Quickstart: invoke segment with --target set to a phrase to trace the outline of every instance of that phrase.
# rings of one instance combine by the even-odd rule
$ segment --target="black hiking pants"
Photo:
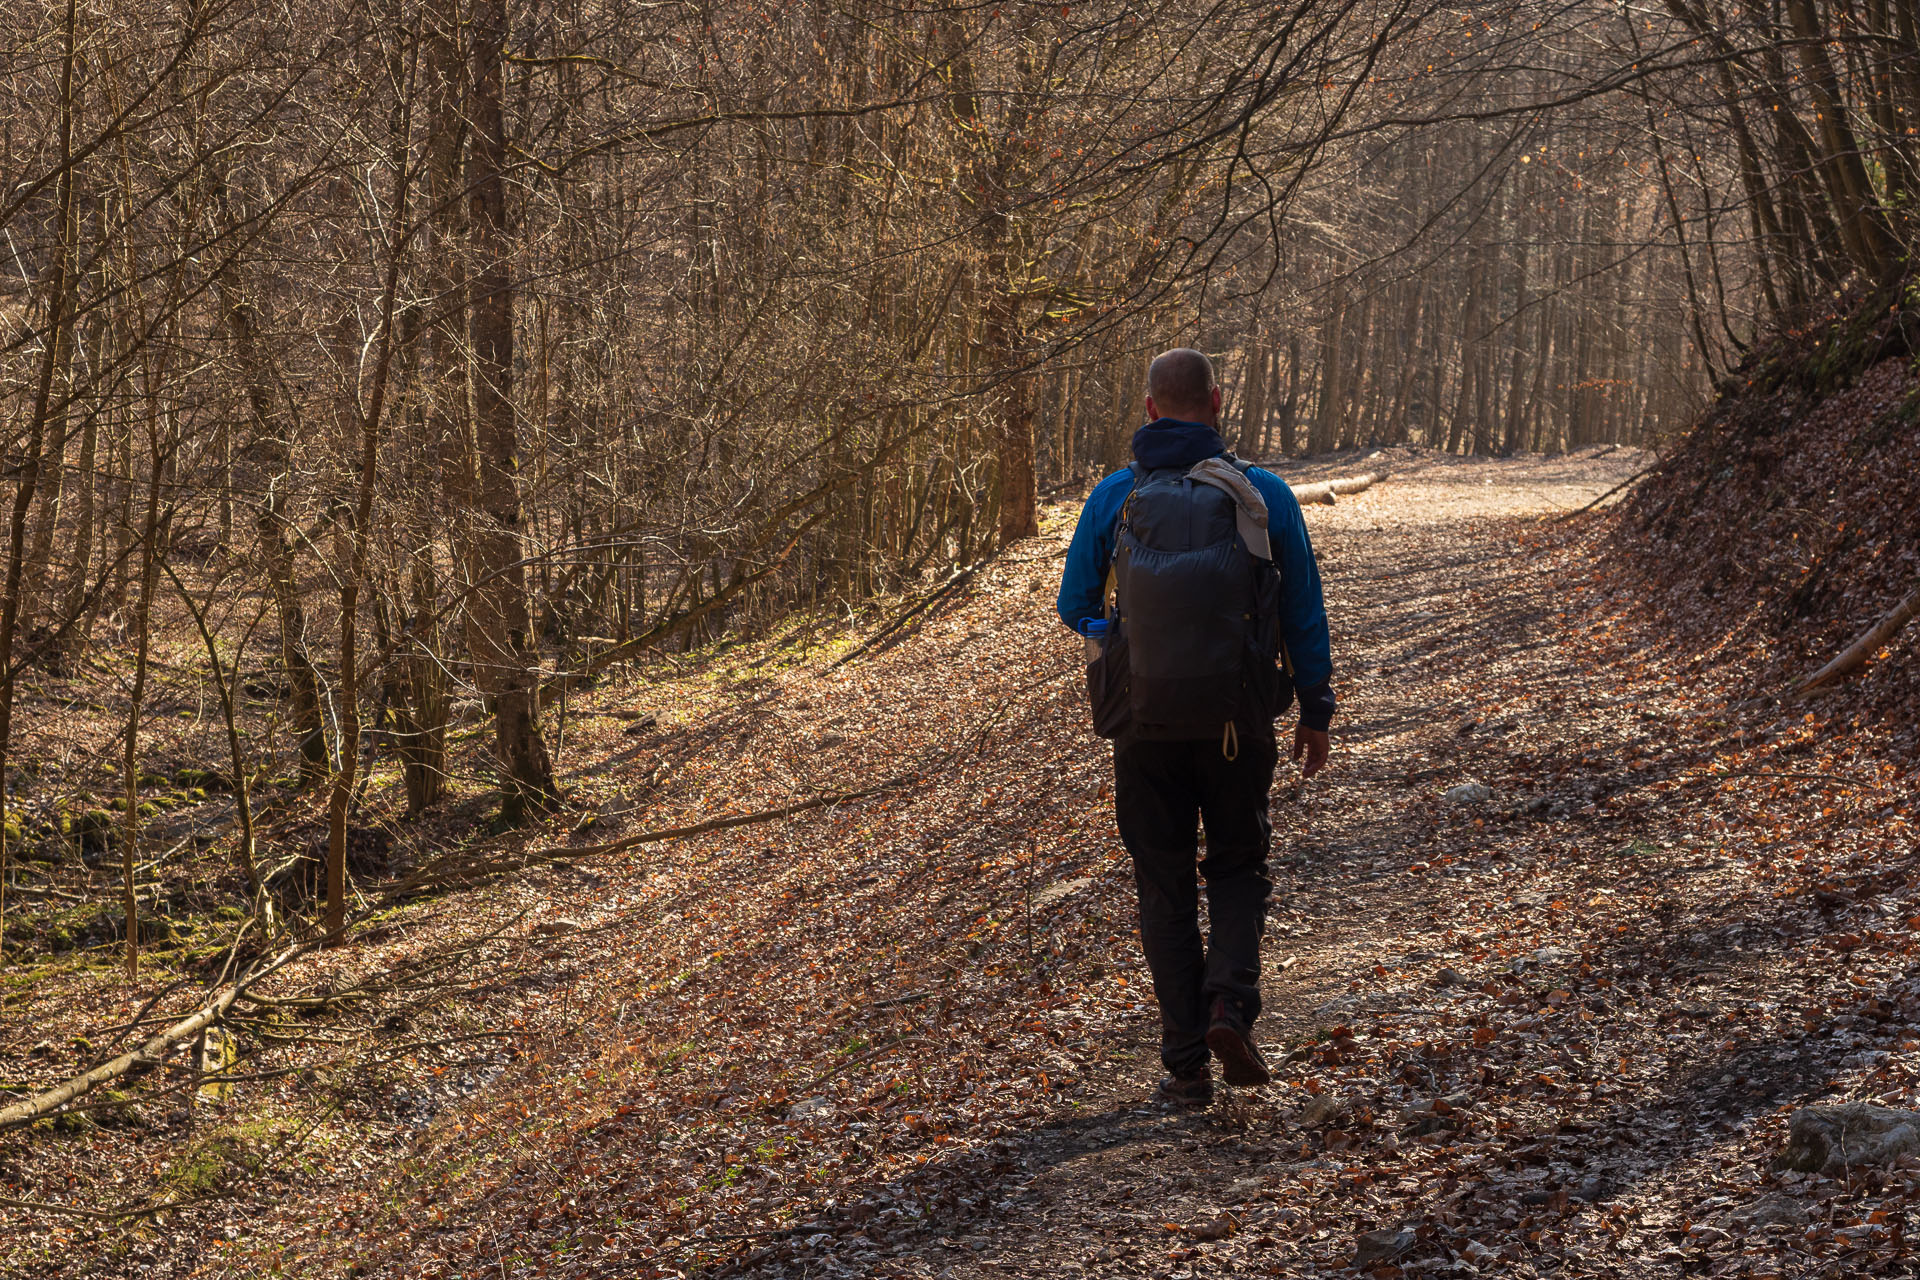
[[[1138,892],[1141,939],[1162,1016],[1162,1062],[1171,1073],[1188,1074],[1203,1068],[1210,1054],[1204,1042],[1212,1000],[1224,996],[1249,1028],[1260,1012],[1259,951],[1271,887],[1267,862],[1271,833],[1267,804],[1278,753],[1275,742],[1243,739],[1236,760],[1225,760],[1219,742],[1116,742],[1115,759],[1115,809],[1120,835],[1132,858]],[[1196,871],[1205,879],[1211,928],[1204,946],[1199,927]],[[1207,856],[1198,860],[1198,829],[1204,821]]]

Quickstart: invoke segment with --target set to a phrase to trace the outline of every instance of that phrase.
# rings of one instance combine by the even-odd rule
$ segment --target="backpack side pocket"
[[[1130,655],[1124,628],[1117,627],[1101,644],[1099,656],[1086,665],[1087,690],[1094,734],[1111,740],[1124,732],[1131,722]]]

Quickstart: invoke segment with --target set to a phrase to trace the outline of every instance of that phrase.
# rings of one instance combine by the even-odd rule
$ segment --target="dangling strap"
[[[1130,490],[1116,519],[1113,532],[1113,546],[1109,556],[1107,572],[1102,591],[1103,614],[1111,618],[1117,579],[1117,561],[1120,548],[1118,535],[1127,525],[1127,520],[1134,492]],[[1134,464],[1137,486],[1139,474],[1138,464]]]
[[[1229,762],[1234,762],[1237,758],[1239,747],[1236,724],[1231,720],[1227,720],[1224,725],[1222,738],[1221,751],[1224,759]]]

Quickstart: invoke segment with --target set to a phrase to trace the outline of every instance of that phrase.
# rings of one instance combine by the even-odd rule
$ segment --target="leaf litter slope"
[[[579,929],[546,940],[545,990],[521,1007],[523,1039],[497,1080],[441,1111],[400,1154],[325,1202],[290,1197],[202,1270],[323,1274],[355,1261],[373,1274],[753,1275],[1222,1274],[1452,1269],[1648,1275],[1682,1262],[1856,1267],[1890,1255],[1907,1184],[1768,1174],[1784,1103],[1833,1091],[1907,1099],[1911,880],[1869,845],[1912,817],[1877,764],[1802,751],[1786,773],[1834,768],[1867,779],[1849,790],[1725,774],[1795,749],[1790,727],[1758,742],[1732,725],[1718,701],[1641,664],[1629,617],[1602,614],[1590,547],[1531,518],[1581,506],[1638,465],[1615,457],[1466,464],[1404,458],[1394,482],[1311,518],[1326,568],[1345,706],[1337,767],[1310,788],[1280,786],[1267,1036],[1282,1082],[1191,1118],[1147,1109],[1158,1035],[1132,931],[1131,880],[1111,828],[1105,748],[1083,732],[1075,653],[1049,609],[1071,507],[899,642],[828,675],[817,664],[735,684],[724,732],[622,753],[599,776],[639,788],[635,826],[780,804],[804,788],[844,789],[923,766],[921,779],[886,797],[613,857],[540,886]],[[1449,806],[1440,792],[1471,776],[1493,788],[1485,805]]]

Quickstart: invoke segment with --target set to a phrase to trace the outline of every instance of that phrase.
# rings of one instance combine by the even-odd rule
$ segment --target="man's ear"
[[[1152,396],[1148,395],[1145,399],[1145,406],[1149,421],[1157,420],[1162,416],[1159,412]]]
[[[1217,385],[1212,388],[1210,395],[1211,409],[1216,416],[1220,413],[1223,403],[1223,389]]]

